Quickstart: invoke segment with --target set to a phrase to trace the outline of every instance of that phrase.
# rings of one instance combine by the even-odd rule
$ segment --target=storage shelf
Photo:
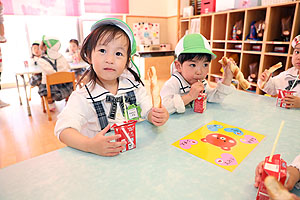
[[[260,51],[243,51],[243,53],[250,54],[262,54],[262,52]]]
[[[288,54],[287,53],[283,53],[271,52],[268,52],[264,53],[264,55],[275,56],[285,56],[285,58]]]
[[[300,26],[297,25],[300,23],[300,1],[294,1],[285,3],[241,9],[231,10],[214,13],[203,14],[187,18],[180,18],[180,34],[181,38],[191,26],[191,19],[200,19],[200,33],[209,40],[213,52],[217,55],[217,59],[211,61],[208,77],[209,82],[214,82],[223,76],[220,71],[221,65],[217,62],[222,56],[235,57],[237,63],[246,79],[250,74],[250,66],[257,65],[258,78],[264,70],[279,62],[283,62],[283,67],[275,72],[279,73],[292,67],[292,62],[293,48],[290,47],[293,38],[300,33]],[[253,21],[258,21],[261,20],[265,20],[265,25],[264,34],[261,40],[245,40],[250,32],[250,26]],[[281,19],[289,16],[291,16],[292,28],[290,32],[291,34],[288,41],[283,41],[284,38],[281,37]],[[242,21],[242,34],[238,36],[240,40],[233,40],[233,27],[238,21]],[[249,83],[256,94],[265,94],[258,87],[256,83]],[[237,88],[242,90],[241,86],[237,84]],[[242,48],[240,50],[236,48]]]

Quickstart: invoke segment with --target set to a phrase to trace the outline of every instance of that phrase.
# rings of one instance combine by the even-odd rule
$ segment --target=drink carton
[[[203,93],[199,94],[199,95],[197,99],[195,99],[194,104],[194,112],[203,113],[206,109],[207,98],[207,94],[206,93]]]
[[[120,138],[115,141],[117,142],[125,141],[127,142],[126,147],[122,152],[123,152],[136,148],[136,133],[135,129],[136,121],[132,120],[131,120],[119,125],[121,124],[114,124],[112,127],[114,128],[115,134],[120,134],[121,136]]]
[[[296,93],[296,91],[283,90],[279,89],[278,92],[277,100],[276,105],[277,106],[281,107],[286,108],[286,103],[283,103],[283,101],[286,95],[288,94],[295,95]]]
[[[287,163],[282,159],[280,154],[275,154],[277,155],[273,155],[271,162],[269,162],[269,156],[265,158],[264,166],[263,167],[262,180],[259,186],[257,194],[256,200],[269,200],[269,196],[266,188],[264,182],[265,178],[270,175],[275,177],[280,182],[284,185],[287,179]]]

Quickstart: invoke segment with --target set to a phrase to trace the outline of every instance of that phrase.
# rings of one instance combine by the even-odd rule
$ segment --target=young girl
[[[104,156],[113,156],[117,155],[124,149],[125,141],[121,142],[113,142],[112,140],[119,139],[121,135],[105,136],[105,133],[110,130],[110,125],[119,122],[126,120],[124,112],[126,106],[127,110],[131,108],[133,114],[131,118],[146,118],[152,123],[157,126],[163,125],[168,119],[169,115],[165,108],[152,108],[151,98],[147,94],[142,82],[137,74],[129,67],[130,57],[136,50],[135,42],[133,34],[129,26],[120,20],[112,18],[108,18],[99,21],[94,24],[91,29],[92,32],[85,38],[81,52],[81,56],[83,60],[90,64],[89,77],[89,83],[79,90],[75,91],[70,97],[66,106],[58,117],[55,129],[56,136],[64,143],[74,148]],[[127,78],[122,75],[125,69],[130,71],[135,78],[135,81]]]
[[[40,44],[36,42],[35,41],[32,45],[31,50],[32,55],[30,61],[30,65],[38,65],[38,59],[41,57],[42,53],[42,52],[39,47]],[[29,82],[31,86],[39,86],[41,84],[42,78],[42,73],[36,73],[38,74],[33,74],[30,78]]]
[[[71,39],[69,42],[69,47],[66,52],[66,58],[69,63],[78,63],[82,61],[82,59],[80,55],[79,43],[78,40],[74,39]],[[76,79],[77,83],[81,78],[85,70],[85,68],[79,68],[81,69],[77,69],[71,70],[75,72]],[[81,87],[81,83],[79,86]]]
[[[31,47],[31,52],[32,54],[30,62],[30,65],[37,65],[37,60],[41,57],[42,53],[41,49],[39,47],[40,44],[38,42],[34,42]]]
[[[40,96],[47,96],[46,80],[46,76],[47,74],[51,74],[60,71],[69,71],[70,67],[67,61],[62,54],[61,54],[57,51],[59,50],[61,45],[58,39],[51,37],[49,37],[43,36],[42,42],[40,46],[41,50],[45,52],[44,53],[38,61],[38,64],[42,70],[42,82],[39,86],[39,90],[38,92]],[[73,86],[72,83],[67,83],[63,84],[51,85],[51,94],[52,100],[48,102],[49,104],[50,111],[55,111],[55,106],[54,101],[59,101],[66,98],[71,94],[73,90]]]
[[[276,76],[271,78],[268,81],[268,75],[267,70],[264,71],[258,81],[258,85],[260,89],[261,89],[265,92],[271,95],[275,95],[278,93],[278,89],[289,90],[296,91],[295,96],[293,95],[286,95],[284,100],[287,105],[286,106],[286,107],[291,108],[300,108],[300,54],[300,35],[297,35],[292,42],[292,46],[294,49],[292,59],[292,65],[294,66]],[[262,82],[265,82],[263,81],[267,81],[263,89],[261,88]]]
[[[66,52],[67,54],[66,58],[68,62],[70,62],[77,63],[81,61],[80,51],[79,47],[79,43],[78,40],[74,39],[71,39],[69,42],[69,47]]]

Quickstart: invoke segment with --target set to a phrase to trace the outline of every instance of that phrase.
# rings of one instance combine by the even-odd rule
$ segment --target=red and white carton
[[[200,93],[197,99],[195,99],[194,104],[194,112],[202,113],[206,110],[207,98],[207,94],[205,93]]]
[[[265,178],[270,175],[270,176],[274,176],[280,182],[284,185],[287,179],[287,163],[282,159],[280,154],[275,154],[277,155],[273,155],[271,162],[269,162],[269,156],[265,158],[264,166],[263,167],[262,180],[259,186],[257,194],[256,200],[269,200],[269,196],[267,192],[267,190],[264,183]]]
[[[126,147],[122,152],[123,152],[136,148],[136,131],[135,126],[137,121],[133,120],[128,120],[130,121],[125,122],[122,124],[114,124],[112,127],[114,128],[115,134],[120,134],[121,136],[120,138],[115,141],[117,142],[125,141],[127,142]]]
[[[284,99],[287,94],[294,95],[296,95],[296,91],[283,90],[279,89],[278,92],[277,100],[276,105],[277,106],[281,107],[286,108],[286,106],[287,104],[283,102]]]

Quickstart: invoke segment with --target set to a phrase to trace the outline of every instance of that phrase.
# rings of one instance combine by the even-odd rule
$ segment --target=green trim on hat
[[[59,40],[55,39],[45,39],[46,37],[44,34],[42,41],[43,39],[44,44],[49,48],[52,48],[55,44],[59,42]]]
[[[100,20],[99,20],[92,25],[91,30],[92,31],[93,31],[99,27],[99,26],[109,24],[117,26],[125,32],[129,38],[131,45],[131,54],[132,56],[135,52],[136,54],[136,43],[133,32],[129,26],[128,24],[127,24],[123,21],[119,19],[115,18],[105,18]]]

